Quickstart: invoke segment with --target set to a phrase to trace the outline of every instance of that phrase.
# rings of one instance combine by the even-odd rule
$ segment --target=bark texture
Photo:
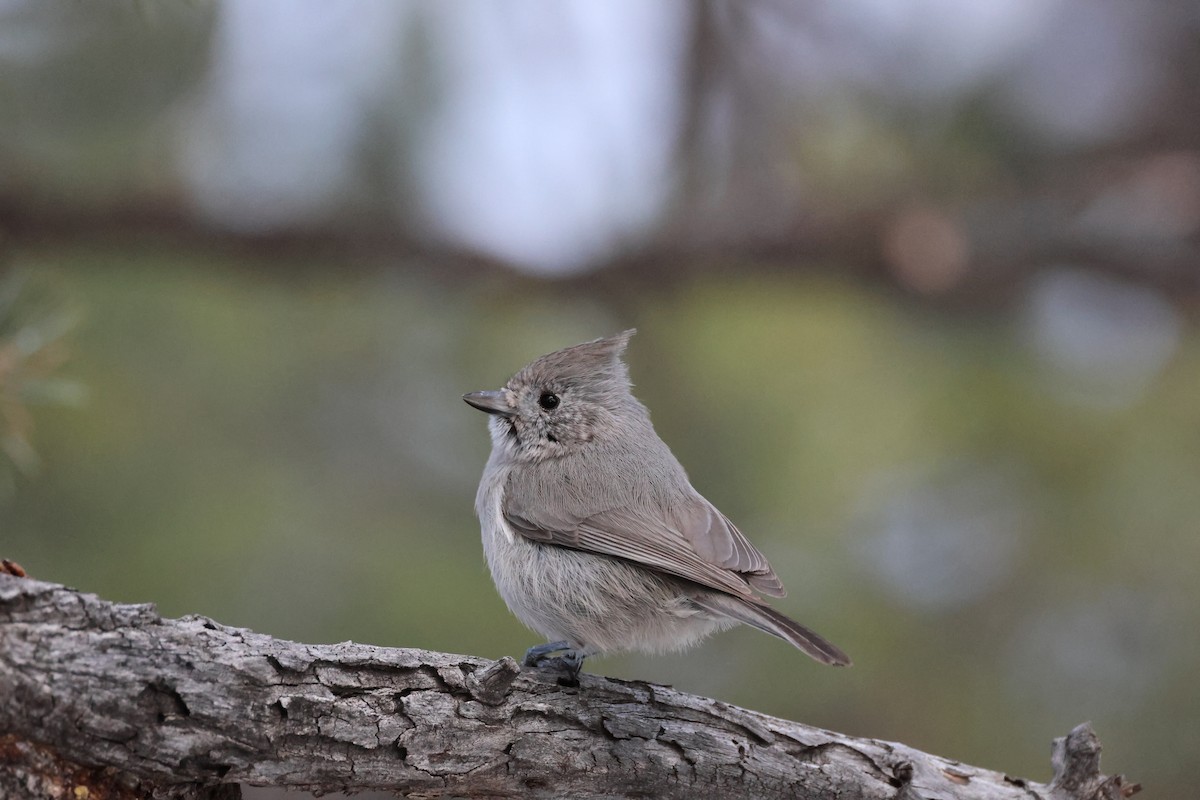
[[[516,662],[355,644],[304,645],[218,624],[199,616],[163,620],[150,605],[120,605],[61,586],[0,574],[0,796],[88,799],[138,797],[235,798],[237,782],[326,792],[380,789],[411,797],[627,797],[830,798],[876,800],[959,798],[966,800],[1117,800],[1139,788],[1099,772],[1099,743],[1085,724],[1054,744],[1055,780],[1041,785],[922,753],[901,744],[848,737],[655,685],[584,675],[577,689],[559,685],[554,674],[517,668]]]

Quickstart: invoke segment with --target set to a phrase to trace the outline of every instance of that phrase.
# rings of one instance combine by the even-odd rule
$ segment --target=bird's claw
[[[565,673],[564,677],[559,679],[560,684],[567,686],[578,686],[578,678],[585,656],[577,650],[571,648],[569,643],[565,641],[557,641],[534,646],[528,649],[523,660],[523,666],[534,668],[544,668],[548,667]]]
[[[565,641],[556,641],[533,646],[529,648],[526,653],[523,660],[523,666],[530,667],[537,667],[543,662],[549,659],[551,654],[564,651],[569,651],[570,647],[569,643]]]

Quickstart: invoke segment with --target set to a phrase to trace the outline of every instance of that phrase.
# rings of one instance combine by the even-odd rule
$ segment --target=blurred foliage
[[[1085,718],[1095,722],[1115,767],[1156,788],[1185,786],[1187,755],[1200,741],[1193,679],[1200,659],[1193,631],[1200,622],[1199,560],[1200,341],[1189,331],[1167,368],[1139,400],[1119,408],[1089,408],[1063,395],[1009,317],[971,318],[915,314],[892,298],[843,282],[796,277],[711,279],[636,299],[621,313],[560,285],[482,277],[466,282],[357,269],[350,279],[317,257],[284,283],[251,259],[143,245],[23,248],[18,261],[34,275],[53,274],[87,305],[70,372],[90,389],[86,406],[35,408],[42,473],[0,508],[3,551],[35,575],[126,601],[155,601],[165,614],[201,613],[283,637],[312,641],[355,640],[485,655],[518,654],[535,639],[504,610],[483,565],[471,500],[488,448],[484,420],[458,399],[467,390],[496,387],[528,359],[555,348],[636,324],[629,357],[637,392],[697,485],[763,548],[792,591],[779,605],[845,647],[857,661],[851,670],[821,669],[778,642],[749,630],[730,631],[685,656],[608,658],[588,663],[598,673],[655,680],[814,724],[892,740],[1034,778],[1048,778],[1048,742]]]
[[[39,461],[33,442],[33,417],[31,409],[35,406],[76,406],[83,400],[83,387],[57,373],[70,354],[66,338],[77,322],[77,315],[47,280],[17,270],[0,272],[0,451],[6,459],[0,468],[0,498],[9,498],[15,489],[16,472],[28,476],[37,472]]]
[[[9,113],[0,114],[0,163],[4,166],[6,191],[23,190],[28,200],[74,206],[101,205],[137,189],[153,191],[169,188],[172,180],[161,171],[166,149],[162,134],[176,123],[171,116],[181,97],[201,79],[208,54],[214,4],[196,2],[52,2],[14,4],[3,9],[3,36],[0,40],[0,100]]]

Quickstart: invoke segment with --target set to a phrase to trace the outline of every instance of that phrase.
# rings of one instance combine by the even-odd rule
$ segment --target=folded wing
[[[516,533],[531,540],[621,558],[746,599],[759,600],[761,595],[780,597],[785,594],[783,586],[765,558],[727,518],[701,496],[696,494],[663,511],[625,508],[607,510],[581,516],[562,510],[532,509],[507,498],[503,510],[506,521]]]

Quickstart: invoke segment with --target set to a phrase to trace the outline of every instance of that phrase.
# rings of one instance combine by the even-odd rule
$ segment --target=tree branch
[[[584,675],[578,688],[560,686],[552,673],[517,668],[516,662],[355,644],[303,645],[225,626],[199,616],[163,620],[150,605],[121,605],[57,585],[0,574],[0,795],[21,786],[25,797],[237,797],[235,782],[325,792],[378,789],[419,797],[660,797],[917,798],[1111,800],[1131,795],[1138,787],[1099,774],[1099,742],[1085,724],[1055,744],[1055,780],[1044,786],[922,753],[901,744],[852,738],[655,685]]]
[[[365,224],[355,227],[316,224],[272,233],[241,233],[215,228],[195,219],[181,202],[172,198],[142,197],[92,210],[0,192],[0,257],[4,247],[70,243],[90,245],[146,240],[157,244],[258,258],[258,268],[274,266],[281,272],[312,267],[314,255],[336,256],[340,269],[376,270],[399,263],[406,270],[435,272],[452,280],[469,280],[500,272],[518,278],[520,266],[487,253],[408,234],[392,225]],[[1061,199],[1065,189],[1034,187],[1023,202],[1007,198],[982,198],[974,204],[985,211],[951,223],[968,245],[970,259],[953,283],[923,298],[947,306],[1005,306],[1031,277],[1048,267],[1069,264],[1163,291],[1193,309],[1200,298],[1200,241],[1196,235],[1181,238],[1132,235],[1116,230],[1103,234],[1077,232],[1076,207],[1084,202]],[[610,257],[598,269],[560,278],[554,286],[610,295],[661,289],[700,274],[824,272],[833,269],[862,280],[920,294],[906,279],[900,279],[885,253],[887,240],[908,202],[897,200],[874,208],[832,216],[803,213],[787,231],[731,231],[702,219],[685,230],[665,229],[658,237]],[[939,212],[947,221],[959,216],[951,206]],[[1074,177],[1061,181],[1072,186]]]

